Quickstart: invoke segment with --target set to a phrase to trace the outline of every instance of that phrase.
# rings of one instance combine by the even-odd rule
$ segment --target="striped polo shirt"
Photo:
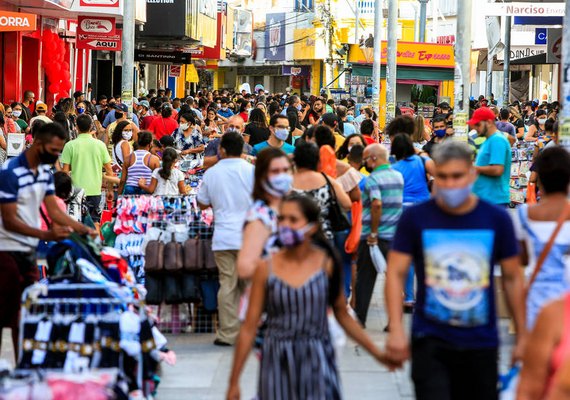
[[[17,203],[17,216],[26,224],[34,228],[40,229],[40,207],[46,196],[54,194],[54,181],[49,165],[39,164],[36,174],[29,167],[25,151],[17,157],[10,160],[4,164],[0,173],[0,204]],[[22,235],[5,229],[0,214],[0,251],[18,251],[29,252],[34,251],[38,243],[38,239]]]
[[[371,208],[373,200],[377,199],[382,202],[382,212],[381,219],[378,231],[378,238],[386,240],[392,240],[396,231],[396,227],[402,212],[404,181],[401,173],[393,169],[388,163],[377,167],[369,176],[366,180],[365,189],[362,194],[362,203],[363,207],[362,222],[362,231],[361,238],[364,239],[371,233]]]

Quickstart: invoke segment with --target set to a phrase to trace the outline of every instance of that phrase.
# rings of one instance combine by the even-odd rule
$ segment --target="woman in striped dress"
[[[347,312],[346,303],[341,285],[341,264],[338,256],[323,235],[319,220],[320,208],[313,200],[303,195],[295,194],[285,198],[280,208],[278,236],[283,248],[259,263],[254,274],[249,308],[246,320],[241,329],[236,348],[227,399],[236,400],[240,398],[239,385],[239,376],[252,346],[261,313],[265,310],[267,314],[267,329],[263,343],[259,382],[259,399],[264,400],[278,400],[337,399],[342,398],[334,351],[328,328],[327,308],[331,306],[339,323],[351,337],[379,361],[385,363],[385,356],[371,341],[362,328]]]

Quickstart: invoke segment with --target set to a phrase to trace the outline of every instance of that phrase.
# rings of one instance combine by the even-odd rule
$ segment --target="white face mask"
[[[17,118],[19,118],[21,116],[22,112],[23,111],[17,110],[13,110],[12,115]]]
[[[537,120],[539,124],[540,125],[544,125],[547,120],[546,118],[542,118]]]
[[[132,137],[133,133],[132,131],[123,131],[122,134],[123,139],[130,141]]]
[[[182,123],[181,122],[180,127],[182,131],[186,131],[189,127],[189,124],[187,123]]]

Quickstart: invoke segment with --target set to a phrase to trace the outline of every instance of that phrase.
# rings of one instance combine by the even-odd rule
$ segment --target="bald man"
[[[219,148],[221,138],[215,138],[209,142],[204,152],[204,161],[203,166],[207,169],[211,167],[217,163],[220,159]],[[226,131],[231,130],[235,130],[243,135],[245,128],[245,123],[242,117],[238,115],[234,115],[228,119]],[[252,148],[248,143],[244,143],[243,153],[247,155],[251,152]]]
[[[358,251],[357,271],[355,292],[356,298],[356,313],[361,323],[365,327],[371,297],[373,292],[377,276],[377,272],[370,256],[370,246],[377,245],[386,259],[402,210],[404,181],[400,172],[392,169],[388,160],[389,154],[387,148],[380,144],[371,144],[365,148],[363,155],[363,162],[366,169],[370,172],[370,176],[366,179],[365,188],[362,194],[362,207],[363,205],[361,239]]]

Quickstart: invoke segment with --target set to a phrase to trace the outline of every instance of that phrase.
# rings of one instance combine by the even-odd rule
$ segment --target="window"
[[[313,11],[314,9],[314,0],[295,0],[295,11],[298,12],[306,12]]]

